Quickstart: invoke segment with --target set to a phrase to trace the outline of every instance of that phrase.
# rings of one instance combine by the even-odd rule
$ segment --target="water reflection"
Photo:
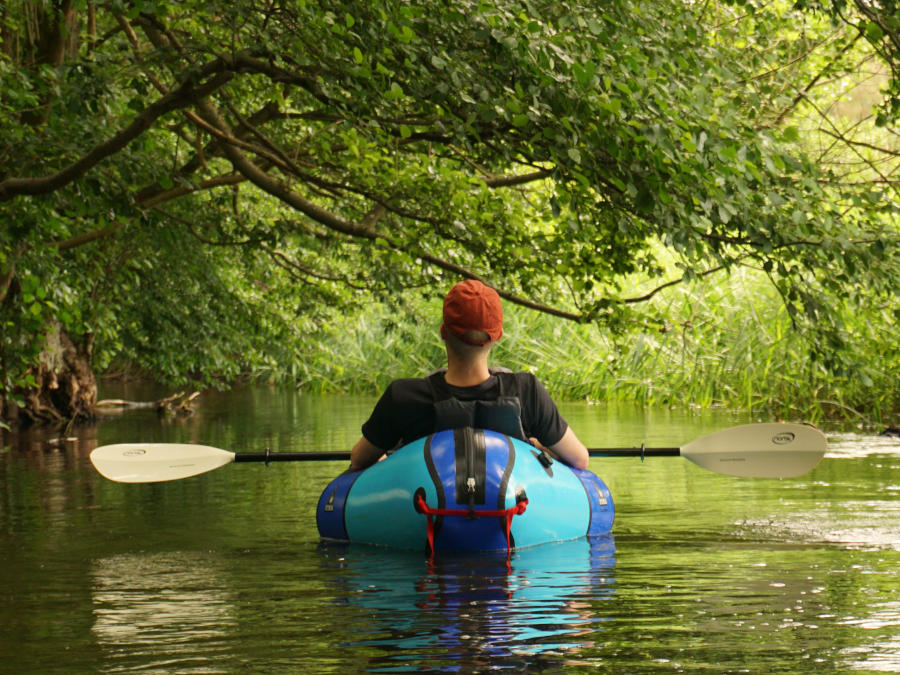
[[[841,624],[861,628],[878,636],[872,645],[850,647],[842,650],[842,655],[847,656],[847,667],[854,670],[886,672],[900,672],[900,601],[878,603],[870,608],[871,613],[864,617],[845,619]]]
[[[173,672],[221,672],[214,665],[216,656],[224,652],[229,642],[227,637],[235,623],[233,607],[221,580],[222,575],[213,561],[201,554],[182,552],[147,554],[125,554],[95,560],[92,568],[93,632],[97,641],[108,656],[104,672],[129,672],[138,666],[142,671]]]
[[[0,435],[0,633],[0,671],[13,673],[170,672],[299,673],[421,670],[589,672],[900,672],[900,439],[832,432],[827,457],[810,475],[790,480],[745,480],[719,476],[681,460],[596,459],[591,467],[609,483],[617,502],[616,544],[581,540],[515,552],[508,574],[504,559],[438,559],[431,568],[423,556],[362,547],[319,547],[313,515],[319,492],[342,466],[313,463],[230,467],[188,480],[147,486],[114,484],[96,475],[87,458],[94,445],[125,441],[198,442],[231,450],[346,450],[359,437],[359,425],[374,401],[352,397],[317,397],[258,387],[249,391],[206,396],[190,420],[161,421],[153,411],[136,410],[82,429]],[[676,445],[744,420],[723,412],[687,413],[566,404],[563,413],[591,446]]]
[[[889,550],[900,551],[900,439],[891,437],[850,434],[830,435],[827,458],[834,460],[826,463],[816,473],[817,480],[804,490],[828,495],[830,499],[820,499],[815,509],[808,508],[790,521],[781,524],[785,531],[794,533],[805,541],[816,541],[839,545],[846,549],[873,551]],[[867,459],[864,463],[856,461],[850,466],[850,460],[858,460]]]
[[[828,450],[825,457],[832,458],[860,458],[874,455],[883,454],[894,459],[900,459],[900,438],[888,436],[875,436],[868,434],[846,433],[838,433],[828,435]]]
[[[354,545],[322,545],[322,566],[342,572],[333,579],[336,601],[362,609],[370,622],[368,630],[344,646],[362,648],[378,647],[381,655],[371,657],[367,670],[393,670],[398,662],[409,663],[427,657],[428,668],[421,669],[479,672],[484,668],[522,667],[539,662],[542,655],[558,657],[590,647],[605,613],[596,609],[614,595],[615,544],[612,535],[544,545],[516,551],[507,565],[505,555],[493,557],[483,554],[445,555],[428,562],[422,555]]]

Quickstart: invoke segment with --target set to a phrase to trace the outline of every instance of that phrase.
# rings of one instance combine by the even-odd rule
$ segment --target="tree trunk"
[[[24,2],[17,8],[5,7],[0,15],[2,43],[2,49],[15,63],[36,68],[42,65],[59,66],[68,58],[77,54],[79,43],[79,16],[72,0],[51,0],[47,2]],[[21,121],[30,126],[38,126],[47,121],[52,94],[46,93],[37,107],[20,113]],[[19,30],[11,28],[13,18],[18,19]]]
[[[89,336],[80,344],[73,341],[60,327],[55,320],[48,328],[46,344],[33,371],[37,386],[24,393],[25,407],[18,411],[19,421],[23,424],[58,422],[69,420],[80,422],[94,419],[97,399],[97,383],[91,366],[93,338]]]

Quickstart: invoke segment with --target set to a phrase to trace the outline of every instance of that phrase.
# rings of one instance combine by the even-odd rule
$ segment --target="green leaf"
[[[868,40],[873,43],[879,43],[884,37],[884,31],[878,23],[874,21],[865,22],[865,35]]]
[[[404,97],[404,91],[402,87],[396,82],[392,82],[388,90],[384,94],[385,99],[391,101],[398,100]]]
[[[785,128],[782,132],[782,140],[786,142],[794,142],[798,140],[800,135],[799,130],[796,126],[790,126]]]

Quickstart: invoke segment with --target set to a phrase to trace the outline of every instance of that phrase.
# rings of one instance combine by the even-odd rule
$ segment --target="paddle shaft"
[[[264,463],[283,461],[350,461],[350,451],[338,452],[330,452],[326,451],[314,452],[271,452],[267,451],[259,453],[236,453],[234,457],[234,462],[266,462]]]
[[[588,449],[589,455],[593,457],[658,457],[681,456],[681,448],[677,447],[660,447],[654,448],[638,447],[636,448],[592,448]]]
[[[326,451],[314,452],[271,452],[267,451],[259,453],[235,453],[234,462],[263,462],[267,463],[281,461],[350,461],[350,452],[330,452]],[[638,448],[593,448],[588,450],[589,454],[596,457],[643,457],[680,456],[680,448],[674,447],[646,448],[636,447]]]
[[[592,448],[588,454],[597,457],[627,457],[680,456],[703,468],[720,474],[740,477],[781,478],[800,476],[814,468],[825,455],[826,439],[822,432],[808,425],[777,423],[757,423],[719,430],[679,447],[650,448],[642,446],[627,448]],[[129,483],[154,482],[186,478],[219,468],[231,462],[349,461],[350,452],[285,452],[235,453],[217,448],[195,444],[151,443],[125,443],[98,447],[91,452],[91,461],[100,473],[111,480]]]

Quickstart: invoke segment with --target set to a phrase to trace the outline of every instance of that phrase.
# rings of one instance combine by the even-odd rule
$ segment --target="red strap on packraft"
[[[528,503],[527,499],[518,502],[511,508],[500,510],[481,510],[473,512],[467,509],[448,509],[434,508],[427,506],[424,495],[420,493],[415,495],[415,507],[417,511],[427,516],[427,540],[429,553],[433,553],[434,525],[433,516],[444,516],[485,517],[496,517],[505,518],[505,534],[507,545],[507,555],[510,551],[510,537],[511,523],[514,516],[524,513]]]

